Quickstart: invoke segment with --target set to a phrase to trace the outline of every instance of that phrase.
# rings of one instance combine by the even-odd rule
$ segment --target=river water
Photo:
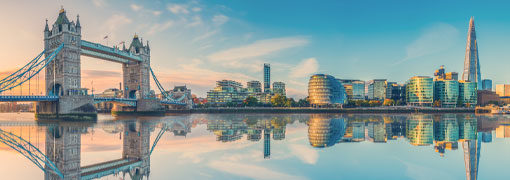
[[[483,116],[471,114],[389,114],[385,115],[363,114],[348,115],[334,114],[199,114],[158,117],[113,117],[107,114],[100,114],[97,122],[34,121],[33,114],[28,113],[14,114],[0,114],[0,171],[2,179],[41,179],[57,177],[52,169],[42,161],[42,169],[23,155],[42,157],[50,159],[66,178],[90,176],[95,173],[103,179],[185,179],[459,179],[509,179],[505,169],[510,166],[510,116]],[[136,163],[127,168],[116,166],[118,172],[106,173],[109,169],[97,164],[122,159]]]

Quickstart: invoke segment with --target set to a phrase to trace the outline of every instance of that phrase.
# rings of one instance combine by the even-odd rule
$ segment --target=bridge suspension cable
[[[51,169],[52,171],[63,179],[64,177],[60,170],[56,166],[49,158],[36,147],[21,137],[0,129],[0,142],[6,145],[15,150],[24,156],[37,166],[46,173],[47,172],[44,166],[45,165]]]
[[[179,102],[181,102],[185,97],[186,96],[181,96],[181,97],[177,99],[173,98],[173,96],[169,95],[162,85],[160,83],[156,76],[151,67],[149,67],[151,74],[159,90],[163,96],[164,97],[164,101]]]
[[[54,60],[56,56],[64,46],[63,42],[60,46],[47,57],[43,59],[41,58],[46,51],[43,51],[27,64],[15,72],[0,80],[0,93],[10,90],[17,87],[21,87],[24,83],[28,81],[35,76],[50,63]]]

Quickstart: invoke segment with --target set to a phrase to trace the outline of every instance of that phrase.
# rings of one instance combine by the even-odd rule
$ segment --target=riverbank
[[[400,106],[398,107],[384,107],[362,108],[267,108],[263,107],[257,108],[200,108],[188,110],[167,110],[167,113],[194,113],[201,114],[224,113],[293,113],[297,114],[304,113],[302,114],[309,113],[358,113],[356,114],[365,113],[475,113],[475,108],[442,108],[420,107],[414,107]]]

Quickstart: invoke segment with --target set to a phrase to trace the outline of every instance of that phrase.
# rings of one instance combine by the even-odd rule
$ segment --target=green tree
[[[434,102],[434,107],[441,107],[441,103],[442,105],[441,100],[437,100],[435,101]]]
[[[298,100],[297,105],[297,106],[302,107],[309,107],[310,105],[309,100],[308,102],[308,97]]]
[[[286,105],[287,98],[284,96],[282,96],[278,94],[276,95],[271,98],[271,102],[272,106],[277,107],[282,107]]]
[[[257,99],[255,97],[251,96],[247,97],[243,102],[244,107],[245,106],[252,107],[257,106],[259,104]]]
[[[297,103],[296,102],[293,98],[287,98],[285,105],[287,107],[295,107]]]
[[[392,99],[385,99],[383,103],[383,106],[391,106],[395,105],[395,101]]]

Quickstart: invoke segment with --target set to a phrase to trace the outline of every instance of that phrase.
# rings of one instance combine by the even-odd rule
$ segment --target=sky
[[[30,1],[26,0],[14,1],[1,0],[0,15],[2,42],[0,46],[0,76],[19,69],[43,50],[43,31],[46,18],[51,26],[55,21],[59,10],[63,5],[69,19],[75,21],[79,13],[82,30],[82,39],[112,46],[124,41],[129,45],[135,33],[149,43],[151,48],[151,65],[161,83],[168,89],[176,85],[186,85],[198,96],[205,97],[208,90],[213,89],[217,80],[228,79],[245,83],[251,80],[263,80],[263,63],[271,63],[272,82],[279,81],[286,83],[288,96],[298,98],[306,97],[309,75],[316,73],[325,73],[336,77],[362,80],[381,79],[402,83],[416,75],[433,76],[433,71],[443,64],[447,70],[462,73],[469,19],[472,15],[475,20],[482,79],[492,79],[494,84],[509,83],[505,64],[510,58],[509,47],[510,14],[506,13],[509,2],[503,1],[381,1],[362,0],[358,1],[292,1],[288,0],[274,1],[222,1],[218,0],[168,1],[101,0],[81,1],[76,0]],[[91,88],[93,84],[95,90],[100,92],[107,88],[116,88],[121,80],[121,65],[92,58],[82,56],[82,87]],[[157,89],[152,81],[152,89]]]

